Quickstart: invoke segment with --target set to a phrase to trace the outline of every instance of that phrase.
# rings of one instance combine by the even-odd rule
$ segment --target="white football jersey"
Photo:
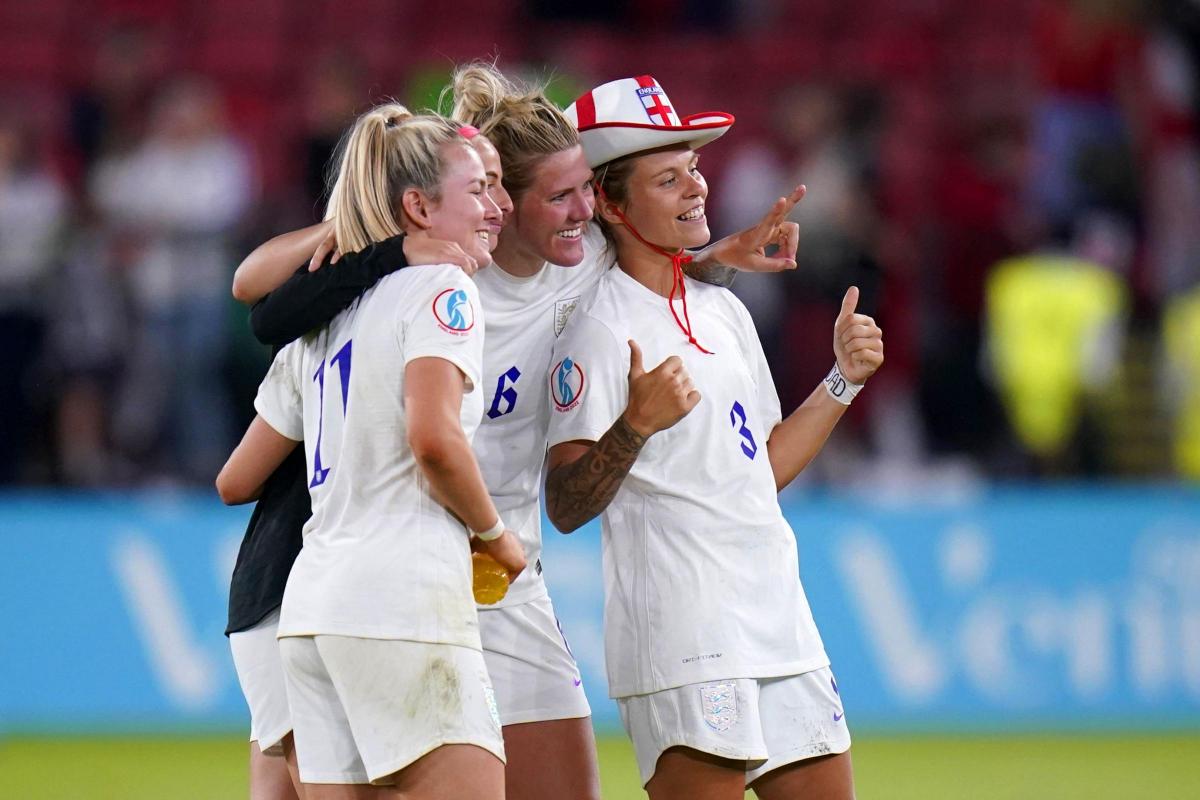
[[[499,604],[482,608],[495,608],[527,602],[547,593],[540,573],[541,533],[540,493],[550,413],[545,387],[554,343],[578,302],[596,286],[611,261],[604,257],[604,239],[593,224],[585,228],[585,259],[573,268],[547,264],[536,274],[525,278],[513,277],[494,264],[476,274],[475,280],[488,321],[481,388],[485,408],[473,445],[492,499],[508,527],[519,534],[529,565]]]
[[[406,363],[421,357],[441,358],[459,366],[468,381],[460,418],[469,438],[479,423],[483,399],[479,388],[483,354],[484,322],[475,285],[455,266],[440,265],[409,268],[387,276],[323,329],[289,345],[278,354],[260,388],[254,405],[262,418],[282,435],[305,442],[313,513],[303,530],[304,543],[285,587],[278,636],[328,634],[441,643],[481,648],[472,589],[468,531],[433,497],[408,445],[404,400]]]
[[[594,294],[577,309],[555,348],[549,383],[551,410],[549,445],[575,440],[599,440],[627,407],[631,338],[641,346],[647,371],[673,354],[681,357],[703,399],[681,422],[649,439],[602,518],[607,669],[611,696],[622,697],[718,679],[795,675],[829,664],[800,582],[795,537],[780,508],[766,444],[769,434],[781,419],[779,400],[753,323],[743,304],[728,290],[686,279],[688,310],[695,337],[712,355],[689,345],[664,299],[617,268],[604,274]]]

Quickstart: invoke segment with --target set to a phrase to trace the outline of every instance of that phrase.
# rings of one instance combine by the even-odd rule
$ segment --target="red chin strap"
[[[713,353],[701,345],[693,335],[686,298],[686,285],[684,279],[683,266],[693,260],[692,256],[685,254],[685,250],[681,248],[673,254],[645,239],[615,204],[610,202],[597,182],[596,191],[602,203],[618,217],[635,239],[651,250],[662,255],[670,260],[673,268],[673,282],[668,304],[677,325],[687,338],[688,342],[706,355]],[[676,310],[675,303],[676,292],[679,293],[683,312],[682,318]]]

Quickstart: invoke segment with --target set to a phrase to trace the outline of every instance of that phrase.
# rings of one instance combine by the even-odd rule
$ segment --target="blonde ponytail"
[[[476,126],[491,141],[500,155],[505,185],[511,195],[517,199],[530,186],[536,166],[545,157],[574,147],[579,144],[578,132],[557,106],[545,96],[544,86],[519,84],[503,75],[492,63],[476,62],[458,68],[454,74],[451,87],[453,94],[453,118]]]
[[[433,200],[439,199],[443,146],[456,141],[467,142],[459,134],[455,124],[439,116],[414,114],[400,104],[388,103],[374,108],[360,116],[339,145],[338,171],[331,190],[325,218],[335,220],[335,234],[342,251],[354,252],[403,232],[400,200],[405,190],[420,189]]]

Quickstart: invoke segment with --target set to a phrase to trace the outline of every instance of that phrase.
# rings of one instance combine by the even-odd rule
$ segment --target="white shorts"
[[[438,747],[451,744],[474,744],[504,760],[503,742],[493,694],[481,653],[467,647],[397,640],[383,640],[321,635],[313,637],[287,637],[279,640],[294,726],[295,744],[301,780],[306,783],[339,784],[379,783]]]
[[[578,668],[557,620],[549,597],[542,597],[527,603],[496,609],[479,609],[480,632],[486,664],[495,690],[502,725],[587,717],[591,714]]]
[[[251,714],[251,727],[250,740],[258,744],[264,754],[277,756],[283,755],[281,741],[293,728],[289,709],[282,661],[276,636],[279,620],[279,610],[277,609],[252,628],[231,634],[229,638],[236,673]]]
[[[653,777],[659,757],[670,747],[681,746],[729,759],[746,761],[746,785],[772,770],[803,759],[845,752],[851,744],[840,698],[829,667],[798,675],[777,678],[724,680],[688,685],[650,694],[619,698],[617,702],[624,726],[633,741],[643,786]]]

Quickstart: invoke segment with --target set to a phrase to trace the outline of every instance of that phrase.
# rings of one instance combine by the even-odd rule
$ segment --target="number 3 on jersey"
[[[319,385],[319,417],[317,438],[314,453],[313,474],[309,488],[314,488],[323,484],[326,480],[331,469],[322,466],[321,455],[321,446],[323,430],[325,374],[326,364],[323,360],[312,378]],[[328,361],[330,368],[337,364],[340,381],[343,411],[343,418],[346,411],[351,366],[352,340],[350,340],[332,357]]]
[[[731,425],[736,429],[742,440],[741,445],[741,450],[749,459],[753,460],[757,452],[757,446],[752,433],[747,426],[747,415],[740,402],[735,401],[730,412]]]
[[[487,413],[488,417],[493,420],[510,413],[514,410],[518,398],[518,394],[514,387],[521,374],[517,367],[513,366],[498,378],[494,397]],[[501,407],[502,400],[504,404],[503,410]]]

